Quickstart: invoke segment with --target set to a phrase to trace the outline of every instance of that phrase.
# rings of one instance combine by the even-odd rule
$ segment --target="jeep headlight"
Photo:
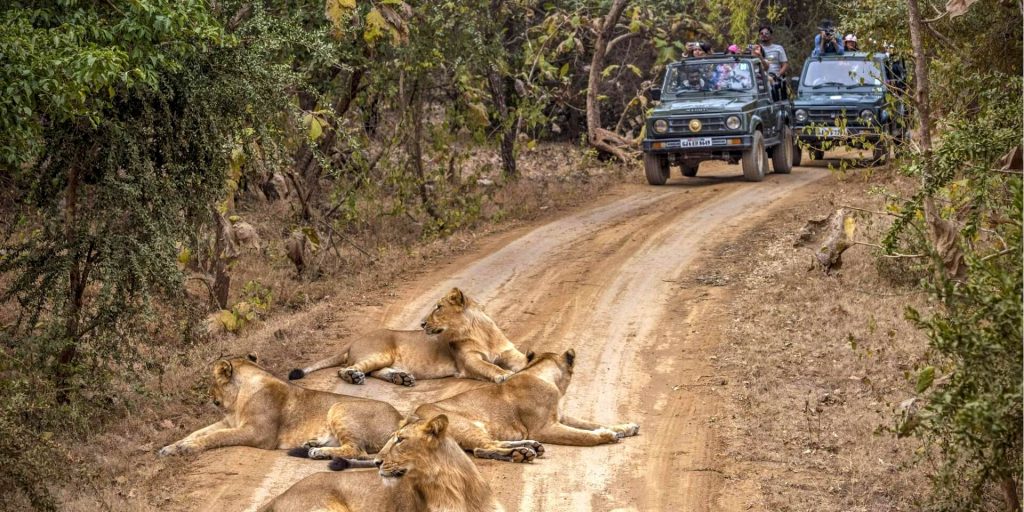
[[[797,109],[795,112],[795,117],[798,122],[803,122],[807,121],[808,117],[808,114],[806,110],[802,109]]]
[[[869,109],[865,109],[860,112],[860,119],[864,122],[869,123],[873,121],[875,117],[875,115],[873,111]]]
[[[727,118],[725,123],[727,128],[731,130],[736,130],[740,128],[741,122],[738,116],[733,115]]]
[[[669,126],[667,121],[663,119],[658,119],[653,123],[653,127],[655,132],[660,134],[667,133]]]

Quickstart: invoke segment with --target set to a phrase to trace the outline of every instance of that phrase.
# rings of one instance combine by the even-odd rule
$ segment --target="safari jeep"
[[[886,53],[851,52],[844,55],[829,55],[806,60],[798,86],[794,107],[795,125],[801,145],[807,149],[812,160],[823,159],[825,150],[841,146],[864,148],[871,147],[875,161],[884,160],[888,155],[890,142],[902,143],[906,135],[909,116],[903,103],[892,93],[906,88],[905,69],[901,62],[891,60]],[[795,164],[799,165],[801,158],[800,147],[795,154]]]
[[[793,167],[794,134],[792,127],[792,104],[770,85],[768,76],[759,59],[748,55],[713,55],[708,57],[688,59],[668,66],[661,89],[651,90],[651,98],[659,102],[647,120],[643,145],[645,174],[650,185],[663,185],[669,176],[670,164],[679,165],[683,176],[696,177],[700,163],[709,160],[723,160],[732,164],[741,163],[744,178],[749,181],[761,181],[768,171],[768,159],[772,159],[772,169],[778,173],[789,173]]]

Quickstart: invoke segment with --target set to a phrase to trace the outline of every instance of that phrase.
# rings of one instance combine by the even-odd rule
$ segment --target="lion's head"
[[[478,305],[458,288],[453,288],[447,295],[438,301],[434,308],[421,322],[421,326],[427,334],[433,335],[440,334],[446,331],[462,331],[468,329],[481,311]]]
[[[375,463],[379,469],[379,474],[386,479],[408,476],[421,476],[426,473],[430,473],[438,463],[438,451],[445,447],[448,422],[447,415],[440,415],[428,420],[423,420],[413,417],[404,421],[378,454]]]
[[[575,350],[571,348],[563,353],[546,352],[538,354],[532,351],[526,354],[528,365],[519,373],[528,373],[553,383],[564,393],[570,382],[573,374],[576,356]]]
[[[224,410],[231,410],[235,403],[242,383],[237,379],[238,370],[245,366],[251,366],[259,368],[257,354],[249,354],[244,357],[222,358],[212,364],[212,381],[208,391],[215,406]]]

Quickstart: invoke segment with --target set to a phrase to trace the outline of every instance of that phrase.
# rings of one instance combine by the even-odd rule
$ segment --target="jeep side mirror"
[[[791,89],[795,94],[798,90],[800,82],[800,77],[792,77],[789,79],[791,83]]]
[[[647,91],[647,95],[650,100],[655,101],[661,101],[661,88],[652,88]]]

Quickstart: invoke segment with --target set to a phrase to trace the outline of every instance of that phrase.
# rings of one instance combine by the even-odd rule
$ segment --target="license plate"
[[[826,136],[837,137],[846,135],[845,129],[838,127],[817,127],[817,136]]]
[[[680,139],[680,147],[704,147],[712,145],[712,139],[708,137],[704,137],[700,138],[696,138]]]

